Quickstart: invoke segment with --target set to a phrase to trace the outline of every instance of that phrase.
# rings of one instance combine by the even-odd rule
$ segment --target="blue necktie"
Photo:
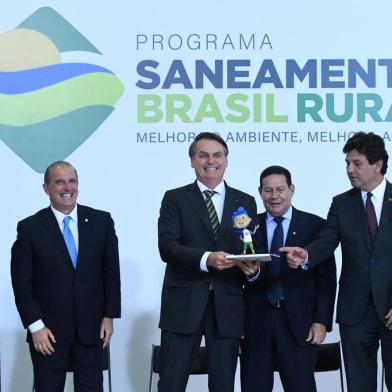
[[[77,253],[75,241],[69,226],[69,222],[71,218],[70,216],[65,216],[63,220],[64,226],[63,231],[63,235],[68,251],[74,267],[76,268],[77,258]]]
[[[283,298],[283,291],[280,278],[281,266],[281,257],[273,257],[271,261],[268,264],[267,272],[268,278],[267,291],[267,295],[268,301],[272,304],[276,304],[279,300]],[[275,228],[270,248],[270,253],[276,254],[280,254],[279,250],[283,245],[284,238],[282,222],[284,218],[281,216],[273,218],[277,224],[276,228]]]

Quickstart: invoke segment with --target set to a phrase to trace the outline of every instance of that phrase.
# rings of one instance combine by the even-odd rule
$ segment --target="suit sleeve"
[[[39,304],[34,297],[33,292],[34,269],[33,250],[31,240],[29,236],[28,231],[20,221],[17,227],[17,238],[12,247],[11,252],[11,275],[16,305],[23,324],[25,328],[34,322],[44,317],[43,313]]]
[[[109,213],[108,215],[107,222],[106,240],[104,255],[104,276],[105,300],[104,317],[119,318],[121,315],[121,294],[120,273],[119,260],[118,241],[114,227],[114,223]]]
[[[185,225],[192,225],[192,221],[186,222],[183,221],[178,204],[178,200],[173,197],[172,193],[166,192],[161,203],[160,214],[158,221],[158,244],[161,257],[164,262],[189,271],[193,273],[201,273],[200,266],[200,261],[205,250],[183,245],[183,236]]]
[[[339,230],[337,206],[336,199],[334,199],[332,203],[328,214],[326,223],[322,230],[320,231],[315,240],[310,243],[306,248],[308,252],[309,266],[311,268],[329,259],[333,254],[335,250],[339,243]]]
[[[326,260],[326,261],[315,268],[316,292],[316,310],[313,321],[325,325],[328,331],[332,331],[334,308],[337,284],[336,275],[336,265],[334,256],[333,255]]]

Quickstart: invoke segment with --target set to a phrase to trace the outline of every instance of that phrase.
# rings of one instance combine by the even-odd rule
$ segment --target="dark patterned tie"
[[[206,196],[206,200],[205,200],[212,227],[215,239],[217,238],[217,234],[220,226],[218,217],[213,203],[212,200],[213,195],[218,192],[208,190],[204,190],[203,192]]]
[[[268,264],[267,275],[268,273],[267,295],[268,301],[272,304],[276,304],[279,300],[283,298],[283,292],[280,275],[281,271],[281,257],[274,257],[274,255],[272,259]],[[278,255],[280,254],[279,250],[283,245],[284,238],[282,222],[284,218],[281,216],[273,218],[277,224],[276,228],[275,228],[270,248],[270,253]]]
[[[374,206],[371,199],[373,193],[369,192],[368,191],[365,206],[368,225],[369,232],[371,239],[372,245],[374,245],[378,229],[378,224]]]

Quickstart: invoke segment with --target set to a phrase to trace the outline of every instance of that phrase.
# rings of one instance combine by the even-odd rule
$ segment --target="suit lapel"
[[[352,201],[350,203],[353,210],[356,221],[357,222],[353,222],[353,228],[358,227],[360,231],[364,241],[370,251],[372,247],[368,227],[365,209],[360,189],[353,188],[350,195]]]
[[[391,220],[392,212],[392,185],[387,181],[383,202],[380,220],[378,234],[377,232],[376,242],[375,246],[379,240],[380,237],[387,233],[388,233],[388,236],[390,232],[388,229],[388,224]]]
[[[292,208],[292,214],[289,226],[285,243],[285,246],[298,246],[299,240],[301,237],[304,229],[301,224],[301,220],[299,219],[298,212],[293,206]],[[298,270],[292,270],[288,265],[286,261],[286,255],[284,254],[282,258],[282,271],[292,273]]]
[[[302,229],[300,224],[300,220],[298,218],[298,212],[293,206],[292,209],[292,215],[286,238],[285,245],[286,246],[297,246],[298,242],[298,236],[301,236]]]
[[[212,228],[210,218],[207,209],[206,204],[198,186],[197,185],[196,180],[194,183],[189,185],[187,188],[186,196],[189,200],[190,204],[195,211],[196,215],[199,217],[209,234],[214,240],[215,237]]]
[[[70,256],[60,229],[57,221],[50,207],[48,207],[44,212],[43,216],[44,220],[44,226],[49,235],[52,239],[54,241],[54,245],[61,253],[66,259],[69,265],[73,268],[73,265]]]
[[[259,228],[261,236],[263,248],[267,252],[269,252],[268,241],[267,228],[266,217],[267,219],[267,214],[264,212],[265,213],[259,214],[259,222],[258,222],[260,226]]]
[[[234,196],[232,188],[228,187],[225,183],[226,189],[224,205],[221,222],[220,225],[222,227],[228,226],[232,227],[233,226],[232,219],[232,213],[234,212],[235,208],[233,207],[235,202],[235,196]],[[222,235],[223,231],[224,230],[219,230],[218,234],[218,238]]]
[[[90,230],[89,229],[90,219],[88,211],[84,206],[78,205],[78,234],[79,244],[78,248],[77,269],[79,264],[83,259],[84,252],[86,251],[87,247],[86,245]]]

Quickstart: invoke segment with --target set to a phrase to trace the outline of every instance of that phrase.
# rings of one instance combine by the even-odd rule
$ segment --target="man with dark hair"
[[[318,216],[295,209],[291,203],[295,189],[291,179],[291,174],[286,168],[279,166],[270,166],[261,173],[259,191],[267,212],[258,215],[263,244],[266,252],[276,253],[262,270],[259,279],[247,286],[245,293],[246,302],[245,313],[245,336],[242,347],[241,366],[241,386],[243,392],[268,392],[273,390],[274,365],[277,364],[285,392],[316,392],[314,374],[318,344],[323,342],[327,331],[331,331],[336,289],[336,267],[333,255],[326,262],[311,270],[303,269],[290,269],[285,261],[285,255],[278,256],[279,248],[285,244],[289,246],[303,246],[313,240],[324,224],[324,220]]]
[[[383,139],[373,133],[358,132],[348,140],[343,150],[346,154],[346,172],[353,188],[348,191],[333,198],[326,224],[315,240],[304,248],[294,247],[286,247],[280,250],[287,253],[288,266],[295,269],[302,265],[310,269],[324,262],[340,243],[342,251],[342,264],[337,309],[337,319],[340,329],[349,392],[375,392],[377,388],[377,351],[381,340],[383,363],[385,367],[386,382],[388,390],[392,391],[392,242],[392,185],[384,178],[387,168],[388,156]]]
[[[103,348],[109,344],[113,331],[113,318],[120,318],[120,282],[118,244],[113,222],[109,213],[77,204],[78,188],[78,176],[72,165],[63,161],[57,161],[50,165],[45,172],[43,189],[50,199],[50,206],[19,222],[17,229],[17,238],[12,248],[11,273],[16,305],[24,326],[28,329],[27,338],[33,363],[35,390],[39,392],[60,392],[64,390],[67,365],[72,360],[74,371],[74,384],[76,392],[92,391],[96,392],[103,391],[103,377],[102,372]]]
[[[158,224],[159,249],[162,260],[167,264],[163,284],[160,320],[162,365],[158,387],[160,392],[185,392],[191,364],[199,349],[202,336],[204,334],[208,358],[209,390],[216,392],[233,392],[240,339],[243,335],[243,311],[244,305],[243,292],[244,274],[233,261],[229,261],[225,256],[229,254],[241,254],[243,245],[239,237],[233,229],[232,214],[239,206],[245,208],[252,219],[256,222],[256,203],[252,196],[230,187],[224,182],[223,178],[227,164],[228,149],[224,139],[213,133],[203,132],[196,137],[189,150],[191,165],[195,172],[196,181],[183,187],[167,191],[163,197]],[[258,263],[249,264],[241,268],[245,273],[250,275],[258,271]],[[259,249],[256,239],[255,248]]]

